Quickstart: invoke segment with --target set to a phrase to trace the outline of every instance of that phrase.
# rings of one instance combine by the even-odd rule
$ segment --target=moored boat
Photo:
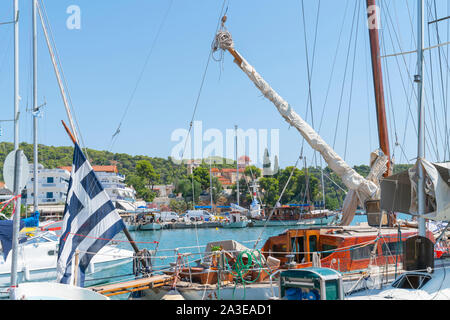
[[[225,222],[223,222],[221,226],[224,228],[230,229],[241,228],[245,228],[247,227],[249,222],[248,221],[246,217],[244,216],[239,212],[231,212],[229,215],[229,220]]]
[[[270,218],[252,219],[251,225],[254,227],[265,227],[288,226],[328,226],[334,224],[337,220],[337,214],[328,210],[313,210],[309,212],[305,212],[300,206],[291,206],[288,205],[273,209],[273,213]]]
[[[18,251],[20,259],[18,261],[17,276],[20,284],[29,282],[44,281],[56,282],[57,272],[57,260],[59,239],[53,232],[39,232],[36,236],[28,238],[24,243],[20,244]],[[122,249],[109,245],[102,248],[93,258],[86,272],[86,284],[93,285],[107,282],[107,278],[118,271],[122,267],[127,264],[131,264],[133,257],[133,251]],[[0,287],[3,288],[0,292],[0,298],[6,298],[8,295],[7,289],[9,288],[11,275],[11,252],[5,260],[0,254]]]

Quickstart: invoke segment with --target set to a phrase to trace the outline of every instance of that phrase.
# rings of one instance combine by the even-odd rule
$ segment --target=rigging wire
[[[360,19],[357,19],[356,33],[355,38],[354,52],[353,59],[352,71],[350,85],[349,101],[348,106],[347,126],[346,131],[345,145],[344,154],[344,159],[345,161],[347,155],[348,139],[349,130],[350,122],[351,109],[353,93],[354,76],[355,70],[357,46],[358,41],[359,27]],[[361,10],[360,11],[361,6],[361,2],[358,2],[359,6],[358,7],[358,14]]]
[[[84,141],[76,115],[74,108],[67,81],[62,65],[62,64],[56,43],[53,35],[53,31],[49,20],[44,2],[44,0],[40,0],[41,3],[40,8],[42,8],[43,18],[44,22],[47,27],[50,41],[54,49],[54,57],[55,55],[57,65],[58,65],[61,76],[62,81],[65,88],[66,94],[68,101],[69,107],[71,110],[72,116],[75,121],[75,125],[77,129],[80,140],[80,144],[84,147],[84,151],[89,160],[89,156],[87,150],[86,145]]]
[[[337,43],[337,47],[334,55],[331,72],[325,97],[325,100],[322,111],[321,118],[318,130],[319,135],[320,134],[323,122],[325,112],[326,108],[332,83],[332,80],[335,72],[336,62],[341,42],[342,36],[343,31],[347,15],[349,0],[347,0],[345,9],[344,10],[344,15],[342,21],[342,25],[341,25]]]
[[[188,134],[187,134],[183,150],[181,157],[182,162],[186,151],[186,147],[189,140],[190,136],[192,130],[195,117],[197,111],[201,96],[209,66],[214,53],[214,49],[213,46],[211,46],[204,72],[202,78],[199,90],[195,104],[191,120],[189,125]],[[225,6],[228,0],[224,0],[220,13],[217,24],[213,39],[215,39],[216,36],[219,30],[222,19],[224,12]],[[229,11],[228,10],[228,6],[227,8],[225,12]]]
[[[343,78],[341,90],[340,99],[337,118],[336,119],[336,123],[334,136],[333,145],[333,149],[335,149],[337,134],[342,106],[344,93],[345,84],[347,75],[349,59],[350,55],[352,39],[353,39],[353,35],[354,27],[356,16],[358,6],[358,2],[355,2],[355,7],[352,21],[351,32],[350,38],[347,50],[346,61],[345,65]]]
[[[298,164],[301,159],[303,158],[302,153],[301,153],[296,162],[284,187],[280,195],[276,204],[280,203],[281,199],[283,196],[286,190],[287,186],[288,186]],[[270,221],[270,220],[274,213],[276,208],[276,206],[272,209],[271,213],[268,218],[267,218],[262,231],[261,232],[255,243],[254,248],[255,249],[261,239],[264,232],[266,230],[268,221]]]
[[[140,72],[137,80],[126,107],[122,117],[118,126],[116,130],[111,139],[110,146],[108,150],[112,151],[112,149],[117,138],[121,131],[122,126],[125,119],[133,102],[139,86],[142,80],[146,70],[151,57],[152,57],[155,48],[170,12],[173,4],[173,0],[171,0],[168,7],[158,28],[156,34],[146,58],[143,66]]]

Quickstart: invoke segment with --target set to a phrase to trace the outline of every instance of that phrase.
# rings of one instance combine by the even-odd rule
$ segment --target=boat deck
[[[172,284],[174,277],[166,275],[160,275],[156,276],[134,280],[118,283],[113,284],[109,284],[102,286],[92,287],[88,289],[99,293],[109,297],[128,293],[140,291],[148,289],[161,287],[167,285]]]

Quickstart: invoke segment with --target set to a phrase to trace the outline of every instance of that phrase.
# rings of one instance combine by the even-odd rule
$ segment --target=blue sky
[[[170,0],[57,0],[45,2],[85,145],[99,150],[167,158],[177,143],[171,140],[171,134],[178,129],[188,129],[192,117],[223,0],[174,0],[122,126],[120,134],[110,150],[111,139],[122,118],[164,16],[170,5]],[[321,131],[325,140],[332,145],[337,132],[335,149],[351,164],[368,164],[370,152],[377,147],[376,121],[364,9],[365,1],[361,1],[357,14],[359,25],[352,23],[355,2],[321,0],[314,68],[312,78],[312,104],[316,129],[320,121],[344,14],[346,17]],[[236,48],[293,107],[301,116],[306,117],[308,107],[308,81],[302,10],[302,2],[298,0],[249,0],[243,1],[229,0],[227,29],[233,34]],[[229,54],[225,54],[224,63],[210,62],[195,118],[202,122],[204,130],[217,129],[224,133],[236,125],[243,129],[280,129],[280,163],[282,167],[294,164],[300,154],[302,139],[297,131],[287,125],[270,102],[264,99],[255,87],[235,64]],[[412,54],[399,59],[389,59],[383,67],[389,68],[389,84],[385,81],[391,139],[397,134],[403,148],[392,146],[398,161],[403,163],[415,157],[416,143],[413,122],[408,116],[407,103],[413,94],[411,81],[406,72],[414,73],[416,55]],[[71,145],[60,123],[66,116],[41,29],[39,33],[39,101],[48,103],[40,120],[39,143],[56,146]],[[416,1],[382,1],[383,39],[383,53],[399,52],[392,44],[399,42],[404,51],[415,50],[415,44],[407,9],[415,23]],[[31,106],[31,92],[30,1],[21,0],[21,134],[21,141],[32,143],[32,115],[25,110]],[[0,29],[0,105],[3,119],[11,119],[13,112],[12,25],[2,25]],[[318,1],[304,1],[309,55],[312,59]],[[65,11],[71,4],[81,8],[81,30],[69,30],[65,24],[70,15]],[[0,21],[11,21],[13,1],[2,1],[0,5]],[[336,126],[348,48],[350,55],[337,130]],[[13,141],[11,124],[1,124],[4,131],[1,141]],[[435,84],[436,108],[441,110],[439,86],[437,74]],[[354,43],[349,44],[351,30],[359,32],[354,54]],[[441,42],[448,41],[445,21],[442,25]],[[438,111],[440,128],[444,126],[443,111]],[[305,145],[305,155],[312,160],[312,150]],[[416,118],[416,105],[413,100],[409,108]],[[446,4],[438,9],[447,17],[448,9]],[[437,158],[437,153],[430,148],[429,158]],[[429,38],[435,45],[435,36]],[[398,32],[396,41],[393,29]],[[387,13],[391,16],[393,23],[389,21]],[[448,69],[444,69],[445,80]],[[437,49],[432,54],[437,57]]]

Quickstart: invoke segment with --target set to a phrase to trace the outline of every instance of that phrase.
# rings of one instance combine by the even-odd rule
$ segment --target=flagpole
[[[140,251],[136,244],[136,243],[129,232],[126,226],[125,226],[123,230],[123,231],[134,250],[136,252],[134,253],[139,253]],[[67,133],[74,144],[74,145],[77,144],[76,140],[74,136],[63,120],[61,120],[62,123]],[[145,260],[142,260],[144,267],[147,267]]]

